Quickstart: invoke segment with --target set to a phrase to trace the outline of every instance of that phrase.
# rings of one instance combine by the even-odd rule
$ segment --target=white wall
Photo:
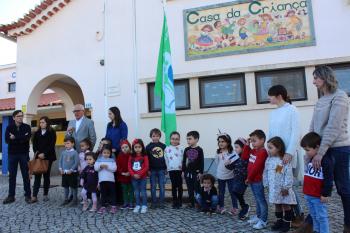
[[[8,92],[8,83],[15,82],[16,82],[16,80],[15,76],[13,77],[12,78],[13,73],[16,73],[16,65],[14,64],[10,64],[8,65],[4,65],[0,66],[0,99],[10,98],[14,98],[15,96],[15,92]]]

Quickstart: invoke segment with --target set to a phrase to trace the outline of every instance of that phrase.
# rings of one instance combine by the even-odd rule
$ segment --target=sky
[[[21,17],[31,9],[41,2],[41,0],[0,0],[0,24],[8,24],[14,21]],[[0,65],[8,64],[16,62],[16,43],[7,40],[0,37]]]

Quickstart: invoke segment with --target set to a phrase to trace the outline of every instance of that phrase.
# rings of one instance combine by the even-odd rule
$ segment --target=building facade
[[[312,73],[316,65],[327,64],[334,67],[342,89],[350,93],[350,47],[348,43],[350,31],[346,30],[350,17],[350,4],[347,0],[334,1],[331,6],[325,1],[294,1],[290,0],[241,2],[217,0],[169,0],[164,8],[167,16],[172,55],[176,95],[178,131],[182,134],[182,143],[186,145],[185,134],[191,130],[198,130],[201,136],[199,143],[203,148],[207,157],[213,157],[217,147],[216,138],[219,129],[230,134],[232,138],[247,137],[250,132],[258,128],[267,131],[269,114],[274,107],[267,103],[267,90],[271,85],[282,84],[286,86],[301,115],[302,133],[307,132],[312,115],[313,107],[319,96],[314,86]],[[149,130],[160,125],[159,100],[153,94],[156,69],[163,19],[163,3],[159,0],[112,1],[108,0],[59,0],[46,1],[15,24],[1,26],[0,31],[9,38],[16,38],[18,47],[16,81],[16,108],[26,109],[26,120],[31,121],[38,113],[38,104],[41,94],[48,89],[53,90],[62,101],[66,120],[72,119],[72,105],[83,102],[89,110],[96,126],[98,137],[103,137],[108,120],[107,111],[110,106],[118,106],[129,128],[129,138],[140,137],[148,141]]]

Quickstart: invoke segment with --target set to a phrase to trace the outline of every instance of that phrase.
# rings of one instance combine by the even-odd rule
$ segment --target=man
[[[81,141],[86,138],[90,140],[92,144],[92,146],[91,150],[93,149],[96,142],[96,135],[93,121],[84,116],[85,112],[84,106],[80,104],[78,104],[74,106],[73,112],[75,116],[75,120],[71,120],[68,125],[67,131],[66,135],[72,136],[75,140],[76,144],[76,149],[78,153],[80,152],[80,148],[79,146]]]
[[[29,173],[28,165],[29,157],[29,144],[31,136],[31,127],[23,122],[23,113],[20,109],[13,112],[14,124],[7,126],[5,133],[5,140],[8,145],[8,156],[9,178],[9,193],[7,198],[3,202],[3,204],[9,204],[15,201],[16,177],[17,175],[18,163],[20,166],[23,181],[25,196],[25,200],[29,205],[31,202],[31,193]]]

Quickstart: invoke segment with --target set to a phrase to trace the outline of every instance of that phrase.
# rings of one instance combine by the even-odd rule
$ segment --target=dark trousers
[[[242,209],[243,208],[247,206],[247,205],[244,199],[244,194],[235,192],[233,192],[235,196],[239,202],[239,203]]]
[[[116,194],[115,190],[116,190],[114,182],[106,181],[104,181],[99,183],[101,196],[101,205],[105,207],[109,204],[112,206],[116,206]]]
[[[19,163],[23,180],[24,190],[26,198],[31,196],[31,192],[29,174],[28,162],[29,160],[29,153],[24,153],[22,154],[9,154],[8,158],[9,178],[9,197],[15,197],[16,181],[16,180],[18,165]]]
[[[117,179],[117,173],[113,173],[115,174],[115,188],[116,200],[116,204],[121,205],[124,203],[123,196],[123,192],[122,185]]]
[[[182,171],[169,171],[169,174],[172,186],[172,190],[173,204],[177,205],[181,205],[182,203],[183,190],[182,183]]]
[[[53,161],[49,161],[48,165],[48,169],[46,173],[42,174],[35,175],[35,177],[33,189],[33,197],[37,197],[40,188],[41,182],[41,178],[43,175],[44,183],[44,195],[48,195],[50,183],[50,176],[51,168]]]
[[[194,172],[195,173],[187,172],[185,174],[185,178],[188,191],[189,199],[190,202],[193,206],[195,203],[195,193],[199,193],[199,181],[197,178],[198,173]]]
[[[348,227],[350,227],[350,146],[342,147],[330,148],[323,158],[328,160],[333,168],[334,179],[338,194],[340,195],[342,201],[344,214],[344,224]]]

